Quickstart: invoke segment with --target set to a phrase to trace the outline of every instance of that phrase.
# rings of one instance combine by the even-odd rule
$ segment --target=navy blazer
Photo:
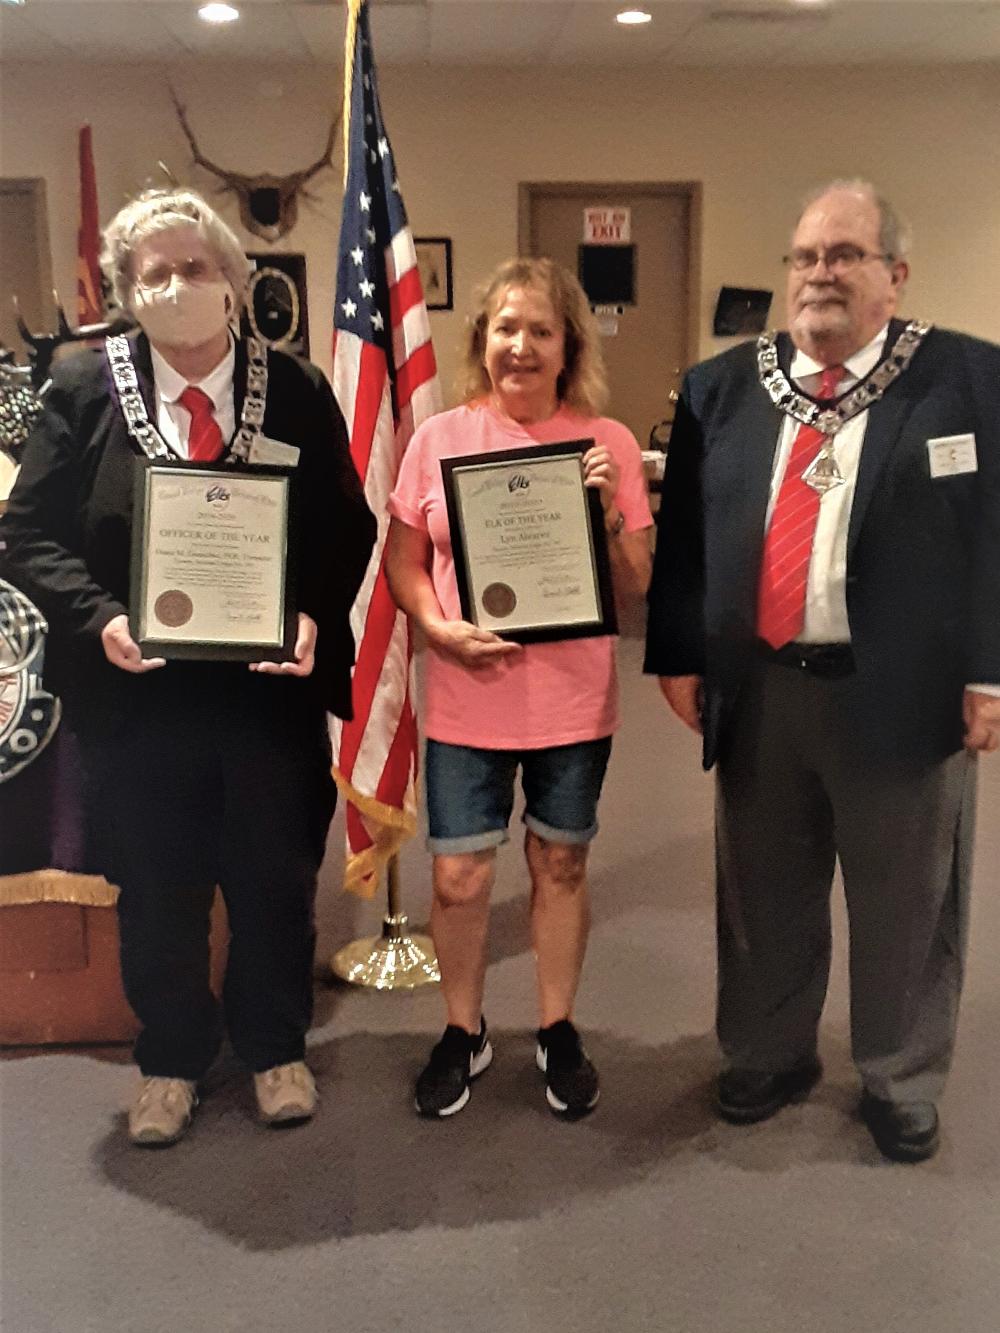
[[[959,334],[932,328],[904,374],[870,410],[850,517],[847,564],[847,611],[857,668],[842,696],[873,760],[926,761],[954,752],[962,742],[961,694],[968,683],[1000,683],[1000,346]],[[704,765],[709,768],[725,744],[726,722],[757,649],[755,630],[756,603],[768,499],[781,416],[758,381],[755,343],[750,342],[694,367],[685,380],[669,445],[651,589],[645,670],[660,676],[695,674],[705,677]],[[928,439],[965,434],[975,435],[979,470],[961,475],[931,478]],[[786,334],[779,336],[779,358],[787,374],[793,348]],[[897,337],[903,324],[893,320],[889,339]]]
[[[133,495],[134,458],[142,453],[129,436],[116,397],[104,347],[75,354],[56,368],[40,420],[25,445],[21,468],[0,527],[6,546],[4,575],[34,601],[49,621],[44,684],[61,698],[77,729],[108,726],[147,680],[108,664],[99,637],[105,624],[128,609]],[[269,351],[264,435],[300,448],[292,489],[290,521],[297,530],[296,605],[316,621],[318,629],[314,682],[329,710],[344,718],[351,717],[351,670],[355,653],[348,617],[370,557],[377,529],[349,455],[345,424],[325,376],[312,365],[276,351]],[[150,420],[156,421],[151,355],[145,336],[133,335],[133,357]],[[246,388],[247,358],[244,343],[237,341],[233,394],[238,421]],[[231,664],[215,663],[215,674],[234,670]],[[171,663],[166,671],[186,670],[194,664]]]

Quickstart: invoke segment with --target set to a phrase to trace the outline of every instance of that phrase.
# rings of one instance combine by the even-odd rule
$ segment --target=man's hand
[[[965,727],[964,745],[969,752],[991,752],[1000,748],[1000,697],[967,689],[963,698],[963,716]]]
[[[698,674],[672,677],[658,677],[661,692],[672,710],[681,721],[698,734],[702,733],[701,715],[703,699],[703,679]]]
[[[293,661],[250,663],[250,670],[262,673],[301,677],[307,677],[312,673],[315,659],[315,648],[317,636],[317,625],[311,617],[301,611],[298,615],[298,630],[295,644]]]
[[[494,633],[477,627],[468,622],[440,620],[424,626],[425,634],[432,645],[465,667],[477,669],[492,665],[504,658],[518,654],[522,651],[521,645],[504,640]]]
[[[106,657],[110,664],[130,673],[139,674],[164,666],[167,661],[163,658],[143,659],[141,650],[130,634],[127,614],[121,614],[111,619],[101,631],[101,642]]]

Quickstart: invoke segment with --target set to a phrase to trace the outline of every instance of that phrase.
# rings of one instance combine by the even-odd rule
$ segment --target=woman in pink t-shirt
[[[453,1115],[468,1102],[471,1081],[493,1058],[482,1013],[488,917],[497,846],[506,841],[518,765],[525,795],[525,852],[531,883],[531,915],[540,1007],[537,1062],[545,1074],[547,1102],[557,1114],[577,1117],[598,1101],[598,1078],[571,1019],[588,933],[587,848],[597,829],[596,807],[618,719],[614,640],[606,636],[517,645],[463,620],[452,552],[441,464],[443,458],[572,440],[594,439],[583,459],[585,483],[599,491],[617,596],[644,596],[650,575],[649,510],[638,445],[624,425],[597,415],[607,395],[598,333],[585,294],[574,276],[550,260],[517,259],[501,265],[481,291],[465,347],[464,406],[431,418],[416,431],[407,449],[389,506],[388,575],[394,598],[422,629],[428,642],[423,720],[427,739],[425,778],[434,888],[431,925],[440,965],[449,1023],[416,1085],[417,1109],[428,1117]]]

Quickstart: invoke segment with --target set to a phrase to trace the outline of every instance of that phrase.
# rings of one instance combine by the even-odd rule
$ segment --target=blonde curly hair
[[[461,353],[457,387],[461,401],[470,403],[490,394],[492,387],[484,362],[487,331],[490,320],[503,303],[508,291],[513,288],[533,288],[544,293],[551,303],[557,318],[563,321],[565,341],[565,365],[557,380],[557,392],[561,404],[585,416],[600,416],[608,400],[608,388],[598,329],[585,292],[576,277],[553,259],[518,257],[503,262],[475,292],[473,313],[469,317]]]

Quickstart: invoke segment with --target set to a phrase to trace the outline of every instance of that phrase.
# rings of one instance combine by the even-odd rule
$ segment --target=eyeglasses
[[[806,248],[796,248],[782,258],[782,264],[796,272],[802,272],[813,269],[821,260],[830,272],[842,274],[854,270],[862,263],[874,259],[892,262],[895,256],[887,253],[869,252],[854,245],[844,244],[835,246],[823,251]]]
[[[206,284],[216,280],[220,273],[220,267],[213,261],[207,258],[189,257],[170,264],[164,263],[154,264],[137,275],[136,285],[148,291],[164,291],[175,274],[184,280],[195,285]]]

